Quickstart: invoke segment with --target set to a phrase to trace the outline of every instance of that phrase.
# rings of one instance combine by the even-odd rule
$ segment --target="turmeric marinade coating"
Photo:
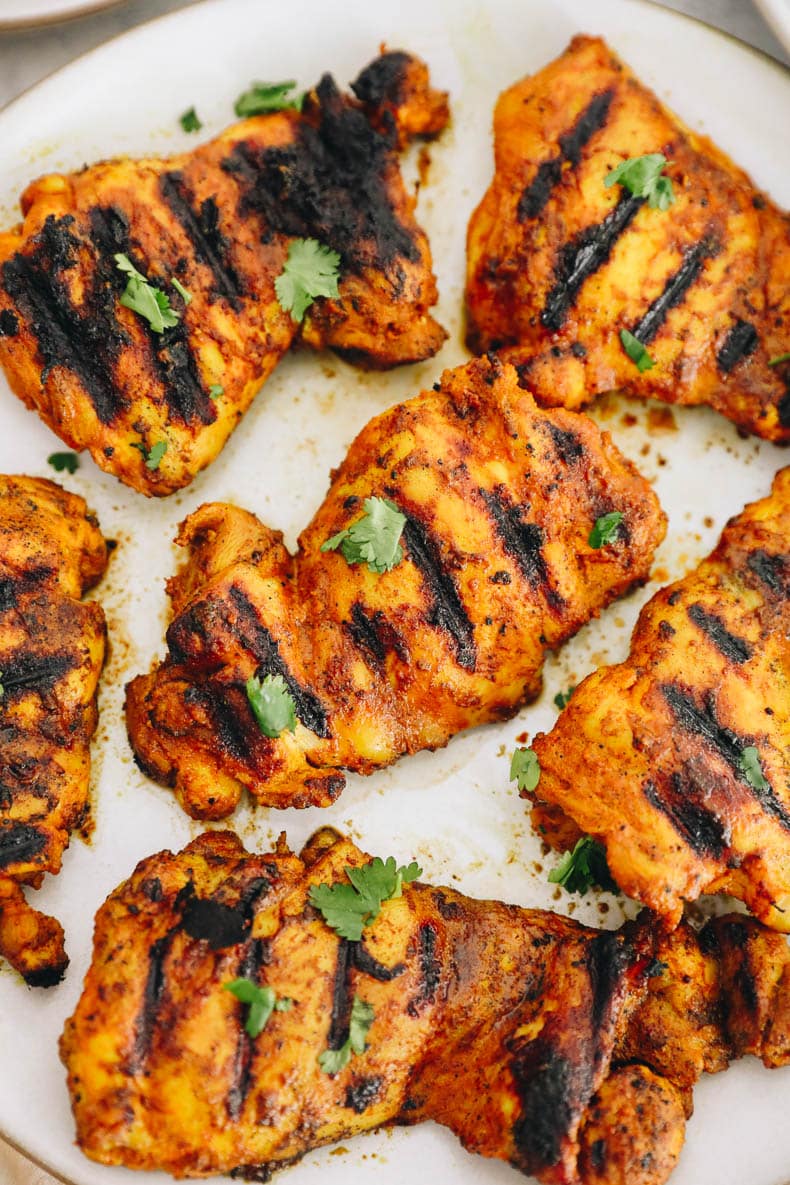
[[[683,902],[704,893],[727,893],[741,898],[760,919],[779,930],[790,931],[790,467],[779,472],[769,497],[750,505],[727,525],[715,550],[693,573],[658,592],[642,611],[633,634],[630,656],[624,663],[595,671],[577,688],[549,734],[536,736],[533,747],[541,765],[533,821],[551,842],[568,843],[567,817],[605,844],[611,872],[622,889],[674,923],[680,917]]]
[[[127,721],[133,748],[144,771],[174,788],[184,808],[197,818],[222,818],[233,810],[245,785],[262,805],[285,806],[329,805],[345,785],[341,767],[367,774],[407,753],[442,746],[459,730],[511,716],[524,701],[538,694],[544,649],[557,647],[612,600],[646,579],[653,553],[664,534],[665,519],[651,488],[588,417],[563,411],[541,412],[509,367],[483,358],[445,373],[435,388],[372,419],[352,445],[294,557],[285,550],[280,533],[269,530],[248,512],[223,504],[203,505],[183,523],[178,541],[190,551],[186,565],[169,584],[174,616],[167,633],[169,656],[162,666],[128,685]],[[405,515],[401,562],[381,574],[321,546],[358,519],[370,496],[386,498]],[[247,699],[245,684],[252,675],[284,677],[300,723],[274,740],[262,735]],[[595,551],[587,540],[596,518],[615,509],[623,513],[625,528],[616,543]]]
[[[396,151],[412,137],[437,135],[448,119],[446,96],[430,89],[426,66],[406,53],[389,53],[374,61],[352,85],[358,98],[342,94],[328,74],[305,97],[302,110],[289,109],[244,120],[197,150],[168,159],[116,160],[93,165],[74,175],[49,175],[32,184],[22,196],[23,224],[0,236],[0,362],[15,393],[74,449],[87,448],[98,465],[147,495],[164,495],[184,486],[216,456],[265,379],[297,336],[315,347],[327,346],[365,366],[384,368],[432,356],[446,337],[429,312],[437,298],[429,245],[414,216],[414,203],[401,178]],[[340,255],[339,298],[316,301],[300,327],[276,300],[275,283],[296,238],[314,238]],[[178,322],[160,333],[120,302],[128,279],[114,259],[120,253],[171,300]],[[192,297],[188,304],[172,285],[175,280]]]
[[[227,1173],[259,1180],[313,1148],[385,1125],[433,1120],[450,1128],[470,1151],[502,1160],[550,1185],[662,1185],[679,1156],[695,1080],[750,1052],[772,1067],[790,1062],[790,952],[783,937],[744,917],[718,918],[697,934],[685,923],[669,935],[646,915],[616,932],[599,932],[552,913],[468,898],[453,890],[412,882],[384,905],[358,941],[339,937],[307,898],[312,885],[348,883],[346,873],[369,862],[352,843],[327,829],[314,836],[298,858],[282,842],[272,855],[248,855],[233,833],[207,832],[177,855],[164,851],[141,862],[130,879],[111,895],[97,915],[93,957],[82,995],[60,1041],[81,1149],[102,1164],[166,1170],[178,1177]],[[270,990],[279,1004],[256,1037],[247,1032],[251,1014],[224,986],[239,978]],[[359,1010],[366,1012],[366,1035],[345,1065],[327,1066],[323,1053],[344,1048]]]
[[[89,744],[97,723],[97,686],[104,659],[106,630],[103,612],[98,603],[80,603],[80,597],[101,578],[107,563],[106,544],[83,499],[44,479],[0,476],[0,821],[0,952],[33,986],[49,986],[59,981],[67,964],[60,923],[36,911],[26,902],[21,885],[39,887],[46,872],[58,873],[71,830],[83,823],[87,814],[90,762]]]
[[[578,36],[558,59],[500,95],[494,117],[495,177],[469,225],[467,294],[470,344],[475,351],[497,349],[518,367],[522,379],[540,403],[576,408],[612,388],[677,404],[709,404],[744,430],[777,442],[790,442],[790,362],[768,365],[790,349],[790,222],[712,142],[688,129],[646,89],[600,39]],[[654,208],[619,183],[605,189],[605,177],[627,159],[660,152],[666,157],[676,200],[667,210]],[[626,329],[645,345],[655,365],[641,374],[621,344],[620,331]]]

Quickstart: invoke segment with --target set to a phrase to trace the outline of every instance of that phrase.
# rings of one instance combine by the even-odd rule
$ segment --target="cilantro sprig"
[[[146,468],[152,471],[157,470],[167,450],[168,446],[167,441],[162,440],[153,444],[149,451],[143,442],[131,442],[131,447],[140,451],[144,459]]]
[[[301,322],[307,310],[318,297],[338,298],[338,284],[340,257],[338,253],[314,239],[294,239],[290,244],[287,258],[282,271],[275,281],[275,289],[278,301],[283,311],[288,312],[294,321]]]
[[[328,539],[321,547],[322,552],[340,549],[348,564],[367,563],[370,571],[379,574],[392,570],[404,558],[400,540],[407,519],[390,500],[374,496],[364,500],[364,515],[347,528]]]
[[[618,892],[618,888],[609,871],[604,847],[590,836],[585,836],[578,840],[572,852],[566,852],[558,866],[548,874],[549,883],[559,884],[569,892],[585,894],[594,884],[608,891]]]
[[[512,756],[510,768],[510,780],[516,780],[519,791],[531,792],[537,787],[540,776],[540,766],[538,757],[532,749],[527,747],[520,747],[515,750]]]
[[[72,452],[57,452],[50,455],[47,459],[48,464],[57,472],[61,472],[65,471],[73,475],[79,467],[79,459],[76,453]]]
[[[561,710],[565,708],[570,700],[573,693],[576,689],[576,685],[571,685],[566,692],[559,691],[554,697],[554,704]]]
[[[330,1075],[337,1074],[349,1064],[352,1055],[360,1055],[365,1052],[367,1035],[375,1016],[373,1007],[355,994],[353,999],[350,1017],[349,1034],[342,1046],[336,1050],[327,1049],[319,1055],[319,1065],[323,1072]]]
[[[588,544],[592,549],[597,550],[614,542],[619,536],[620,529],[624,516],[622,512],[613,511],[599,517],[596,521],[588,536]]]
[[[633,196],[646,198],[650,207],[666,211],[675,199],[671,178],[662,175],[663,169],[670,163],[662,153],[654,153],[627,159],[608,174],[604,181],[605,188],[609,188],[618,183],[628,190]]]
[[[628,356],[635,364],[640,374],[655,367],[655,361],[643,343],[632,333],[627,329],[621,329],[619,335],[623,348]]]
[[[305,94],[290,95],[296,85],[295,79],[276,83],[253,82],[249,88],[239,96],[234,105],[236,115],[243,118],[285,109],[301,110]]]
[[[278,998],[274,990],[268,985],[260,986],[245,978],[238,978],[223,985],[224,989],[230,992],[241,1002],[248,1006],[245,1027],[246,1032],[254,1039],[262,1032],[274,1011],[289,1011],[293,1005],[293,1000],[288,997]]]
[[[224,394],[224,386],[221,384],[211,384],[208,392],[211,399],[215,401],[221,398]]]
[[[246,682],[246,692],[248,700],[261,732],[270,739],[276,739],[285,731],[294,732],[296,724],[296,710],[294,700],[282,675],[274,675],[268,674],[261,680],[256,676],[251,676]]]
[[[127,284],[119,302],[147,320],[152,330],[157,333],[163,333],[165,329],[174,327],[179,321],[179,316],[171,307],[168,295],[151,284],[143,274],[139,272],[125,254],[117,253],[114,257],[118,269],[128,276]]]
[[[195,133],[201,130],[203,126],[194,106],[192,106],[180,116],[179,121],[184,132],[189,133]]]
[[[345,871],[351,883],[321,884],[311,886],[308,900],[322,915],[325,922],[342,937],[350,941],[360,941],[364,928],[372,924],[379,915],[383,901],[401,897],[403,884],[416,880],[423,872],[415,861],[406,866],[397,866],[394,858],[390,857],[385,861],[376,856],[366,865],[354,868],[346,866]]]
[[[769,359],[768,366],[773,367],[784,363],[790,361],[790,352],[786,352]]]
[[[738,763],[740,771],[746,780],[753,789],[760,791],[770,790],[771,787],[763,772],[759,752],[755,746],[748,746],[743,749]]]

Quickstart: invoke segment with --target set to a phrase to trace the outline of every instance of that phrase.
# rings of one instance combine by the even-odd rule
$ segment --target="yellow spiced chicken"
[[[437,298],[428,241],[415,220],[415,202],[401,178],[397,153],[413,136],[436,136],[448,119],[446,96],[430,88],[426,66],[406,53],[388,53],[370,63],[353,85],[356,97],[342,94],[328,74],[297,104],[236,123],[212,142],[173,158],[101,162],[72,175],[49,175],[33,183],[22,196],[23,223],[0,236],[0,361],[12,388],[72,448],[89,450],[96,463],[142,493],[164,496],[185,485],[216,456],[265,379],[296,337],[369,367],[385,368],[430,357],[446,337],[429,312]],[[308,307],[303,322],[305,275],[318,273],[324,296]],[[284,270],[289,288],[275,288]]]
[[[744,430],[776,442],[790,442],[790,221],[709,139],[689,130],[646,89],[601,39],[577,36],[558,59],[501,94],[494,116],[495,177],[471,220],[468,233],[467,297],[470,346],[477,352],[495,349],[515,365],[540,404],[576,408],[612,388],[677,404],[709,404]]]
[[[642,611],[633,634],[630,656],[624,663],[596,671],[575,690],[550,733],[535,737],[533,746],[541,771],[534,792],[533,822],[553,846],[567,847],[580,832],[590,833],[605,846],[609,868],[621,889],[673,923],[679,919],[684,902],[705,893],[725,893],[741,898],[759,919],[781,931],[790,931],[790,467],[779,472],[769,496],[750,505],[727,525],[716,549],[695,571],[657,593]]]
[[[224,818],[234,809],[245,786],[260,803],[271,806],[329,805],[344,787],[343,768],[367,774],[405,754],[443,746],[457,731],[510,716],[539,691],[544,650],[559,646],[611,601],[647,579],[654,550],[663,537],[666,520],[649,485],[588,417],[560,410],[541,412],[509,366],[483,358],[443,374],[440,384],[372,420],[353,443],[294,557],[285,550],[281,534],[265,527],[251,513],[223,504],[203,505],[184,522],[178,540],[189,552],[186,564],[169,585],[174,616],[167,632],[169,656],[153,673],[135,679],[127,690],[127,725],[137,760],[149,775],[174,789],[184,808],[196,818]],[[624,528],[610,545],[595,550],[588,539],[598,518],[621,513]]]
[[[71,830],[81,825],[87,814],[91,739],[97,723],[97,686],[105,654],[105,620],[99,604],[80,602],[81,595],[101,578],[108,560],[105,542],[83,499],[44,479],[0,476],[0,953],[33,986],[49,986],[59,981],[67,965],[62,928],[57,921],[34,910],[26,901],[21,886],[39,887],[45,873],[58,873]]]
[[[790,952],[783,937],[742,916],[718,917],[698,933],[685,923],[670,935],[645,915],[616,932],[596,931],[553,913],[479,900],[417,882],[419,868],[371,858],[328,828],[315,835],[297,858],[282,841],[271,855],[248,855],[233,833],[207,832],[177,855],[164,851],[145,860],[99,909],[92,958],[82,995],[61,1039],[80,1148],[98,1162],[201,1178],[228,1172],[257,1181],[316,1147],[386,1125],[433,1120],[451,1129],[469,1151],[505,1161],[549,1185],[663,1185],[678,1159],[696,1080],[745,1054],[756,1054],[770,1067],[790,1062]]]

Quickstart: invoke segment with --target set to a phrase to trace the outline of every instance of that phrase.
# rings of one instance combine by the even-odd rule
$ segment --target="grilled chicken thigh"
[[[16,394],[74,449],[88,448],[97,464],[144,494],[165,495],[185,485],[216,456],[259,388],[297,336],[316,347],[327,346],[362,365],[383,368],[428,357],[442,345],[445,334],[429,313],[437,298],[428,241],[414,219],[414,201],[401,179],[396,149],[414,135],[436,135],[447,121],[446,97],[430,89],[426,67],[408,55],[394,52],[375,60],[353,84],[361,99],[341,94],[329,74],[305,98],[302,110],[289,109],[244,120],[194,151],[173,158],[105,161],[72,175],[49,175],[32,184],[22,197],[23,224],[0,236],[0,361]],[[310,237],[340,253],[339,297],[313,303],[301,327],[281,308],[274,289],[292,242]],[[115,263],[117,254],[126,255],[137,270],[170,299],[179,321],[159,334],[142,316],[119,303],[129,277]]]
[[[509,716],[539,689],[543,652],[559,646],[605,605],[645,579],[666,522],[651,488],[588,417],[562,411],[540,412],[510,367],[483,358],[443,374],[440,385],[372,420],[353,443],[294,558],[280,537],[247,512],[222,504],[205,505],[187,519],[178,538],[190,557],[169,588],[174,616],[168,631],[169,658],[151,674],[132,681],[127,692],[127,719],[132,745],[145,772],[174,788],[184,808],[197,818],[221,818],[233,810],[244,786],[263,804],[277,806],[328,805],[345,785],[341,768],[367,773],[415,750],[442,746],[459,730]],[[405,515],[400,563],[380,574],[321,546],[356,521],[370,496],[385,498]],[[244,690],[251,675],[284,677],[299,719],[296,730],[271,739],[260,732]],[[598,517],[616,509],[624,515],[622,535],[610,545],[594,551],[587,538]]]
[[[533,747],[541,765],[533,820],[550,842],[568,846],[567,818],[605,844],[610,870],[622,889],[674,923],[680,916],[684,902],[704,893],[724,892],[742,898],[759,919],[782,931],[790,931],[790,467],[777,475],[771,494],[729,522],[715,551],[684,579],[661,590],[643,609],[633,634],[630,657],[622,664],[595,671],[577,688],[549,734],[536,736]]]
[[[106,544],[83,499],[44,479],[0,476],[0,797],[0,953],[33,985],[47,986],[60,980],[67,963],[60,923],[33,910],[26,902],[20,885],[39,887],[46,872],[58,873],[71,830],[83,824],[88,807],[89,743],[97,723],[96,694],[105,651],[105,619],[99,604],[79,602],[81,597],[103,574],[107,559]]]
[[[743,429],[773,441],[790,441],[790,360],[771,367],[770,362],[790,350],[790,222],[712,142],[684,127],[599,39],[578,36],[555,62],[501,94],[494,118],[496,170],[493,182],[471,219],[468,236],[468,280],[469,342],[476,352],[496,348],[513,363],[540,404],[576,408],[611,388],[681,404],[710,404]],[[654,208],[619,183],[605,189],[605,177],[627,159],[663,153],[676,199],[668,209]],[[647,349],[655,365],[641,373],[620,342],[620,330],[629,330]]]
[[[357,847],[328,829],[316,834],[298,858],[281,842],[273,855],[248,855],[232,833],[205,833],[177,855],[164,851],[143,861],[97,913],[93,959],[81,998],[61,1040],[80,1146],[89,1157],[104,1163],[198,1177],[227,1172],[257,1180],[315,1147],[390,1123],[414,1124],[430,1118],[450,1128],[470,1151],[501,1159],[554,1185],[662,1185],[677,1161],[696,1078],[750,1052],[772,1067],[790,1061],[790,953],[782,937],[743,917],[718,918],[697,934],[685,924],[669,935],[645,916],[617,932],[598,932],[551,913],[467,898],[454,890],[410,882],[355,939],[341,938],[308,899],[311,886],[342,883],[369,860]],[[270,1016],[257,1036],[250,1036],[251,1012],[224,988],[239,977],[272,993]],[[325,1059],[326,1050],[342,1051],[362,1010],[368,1030],[352,1055]]]

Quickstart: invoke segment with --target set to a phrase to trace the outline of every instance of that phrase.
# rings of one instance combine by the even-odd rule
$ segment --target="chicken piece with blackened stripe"
[[[36,911],[27,903],[21,886],[40,887],[45,873],[58,873],[70,832],[87,821],[91,740],[97,721],[97,686],[104,659],[106,631],[103,611],[97,603],[79,600],[103,575],[108,557],[105,542],[83,499],[44,479],[0,476],[0,953],[34,986],[49,986],[59,981],[67,965],[62,928],[56,920]]]
[[[420,869],[392,867],[378,913],[345,938],[336,931],[326,901],[383,875],[353,843],[325,828],[296,857],[282,839],[273,855],[248,855],[232,833],[205,833],[177,855],[164,851],[145,860],[99,910],[92,958],[82,995],[60,1041],[81,1149],[99,1163],[198,1177],[227,1173],[258,1180],[313,1148],[386,1125],[435,1121],[451,1128],[469,1151],[505,1161],[551,1185],[663,1185],[678,1159],[696,1080],[745,1054],[758,1055],[769,1068],[790,1062],[790,952],[783,937],[742,916],[716,919],[697,933],[685,923],[670,935],[645,915],[616,932],[596,931],[549,912],[473,899],[415,881]]]
[[[416,750],[438,748],[462,729],[509,717],[539,690],[544,650],[558,647],[610,602],[646,580],[654,550],[664,535],[665,518],[649,485],[587,416],[562,411],[540,412],[509,366],[483,358],[443,374],[441,384],[373,419],[355,440],[293,557],[284,549],[282,537],[245,511],[223,504],[205,505],[185,520],[178,541],[190,552],[186,564],[169,585],[173,611],[166,663],[129,684],[126,716],[133,748],[144,771],[175,789],[183,806],[196,818],[222,818],[234,809],[244,786],[262,805],[283,806],[329,805],[344,786],[343,768],[366,774]],[[372,500],[403,528],[390,568],[376,571],[324,546],[365,518]],[[263,736],[244,690],[250,677],[284,679],[298,719],[295,730]],[[590,543],[591,530],[601,515],[622,514],[619,538],[596,550]]]
[[[468,234],[467,297],[470,345],[477,351],[497,349],[514,364],[539,403],[577,408],[610,389],[680,404],[709,404],[744,430],[777,442],[790,442],[790,221],[713,142],[683,126],[599,39],[578,36],[558,59],[501,94],[493,117],[496,166],[493,182],[471,219]],[[663,154],[675,201],[666,208],[666,191],[648,193],[633,173],[631,185],[604,183],[609,174],[630,159]],[[625,330],[635,338],[629,356],[619,335]]]
[[[549,842],[565,848],[569,841],[567,821],[604,843],[610,871],[621,889],[673,923],[679,918],[684,904],[704,893],[725,893],[741,898],[758,918],[781,931],[790,931],[790,467],[779,472],[768,497],[752,504],[728,523],[716,548],[693,572],[658,592],[641,611],[626,662],[594,672],[574,692],[550,733],[535,737],[533,746],[540,768],[532,820]]]
[[[169,159],[121,159],[97,164],[70,175],[48,175],[33,183],[22,196],[23,224],[0,236],[0,362],[15,393],[74,449],[87,448],[98,465],[147,495],[166,495],[185,485],[216,456],[274,366],[297,338],[317,348],[326,346],[365,367],[384,368],[429,357],[440,347],[446,335],[429,313],[437,298],[428,240],[415,220],[415,201],[403,183],[396,150],[414,136],[435,136],[448,120],[446,96],[430,89],[427,68],[408,54],[391,53],[374,60],[352,85],[361,98],[343,94],[326,74],[302,105],[246,119],[195,150]],[[339,255],[339,295],[315,300],[300,325],[280,303],[274,286],[299,240],[315,241]],[[157,325],[158,303],[147,287],[149,315],[124,305],[130,274],[117,264],[122,257],[169,302],[172,315]]]

